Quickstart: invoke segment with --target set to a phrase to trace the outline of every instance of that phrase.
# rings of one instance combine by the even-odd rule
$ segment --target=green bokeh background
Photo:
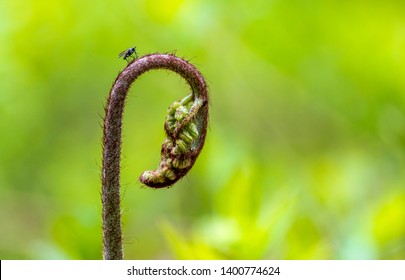
[[[160,146],[164,138],[163,123],[168,105],[189,93],[186,83],[172,72],[158,71],[148,72],[132,87],[125,112],[122,166],[122,207],[126,259],[405,259],[405,5],[403,1],[242,0],[228,1],[164,1],[128,0],[98,1],[0,0],[0,259],[101,259],[101,223],[100,178],[103,107],[113,80],[126,63],[116,56],[121,51],[136,44],[139,55],[155,52],[176,51],[178,56],[187,58],[200,69],[209,83],[211,100],[209,129],[204,149],[189,175],[171,189],[153,190],[141,186],[136,180],[143,170],[156,168],[160,157]]]

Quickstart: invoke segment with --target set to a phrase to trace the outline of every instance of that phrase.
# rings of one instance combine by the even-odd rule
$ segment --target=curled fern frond
[[[153,171],[145,171],[140,177],[140,181],[149,187],[158,188],[170,186],[186,174],[190,170],[197,158],[204,142],[206,121],[204,119],[204,113],[200,111],[204,102],[201,98],[196,98],[191,94],[181,100],[172,104],[168,109],[168,114],[166,118],[164,127],[167,136],[162,146],[161,153],[161,161],[157,170]]]
[[[154,69],[165,69],[175,72],[185,79],[191,88],[192,93],[180,101],[172,104],[169,108],[164,127],[167,136],[162,146],[161,153],[161,161],[157,170],[144,172],[139,179],[142,183],[153,188],[169,187],[187,174],[195,162],[204,145],[208,120],[208,95],[207,88],[204,78],[196,68],[186,60],[179,58],[172,54],[150,54],[130,61],[127,67],[117,77],[110,92],[105,110],[103,143],[102,180],[103,236],[104,259],[123,259],[120,207],[120,165],[121,149],[122,119],[125,102],[130,86],[141,74]]]

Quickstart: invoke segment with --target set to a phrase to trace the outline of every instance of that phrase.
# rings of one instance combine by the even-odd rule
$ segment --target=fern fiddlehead
[[[141,74],[154,69],[164,69],[173,71],[185,79],[193,92],[181,100],[172,104],[169,108],[164,127],[166,135],[161,151],[161,161],[156,171],[145,171],[138,179],[145,185],[154,188],[169,187],[187,174],[194,164],[203,147],[207,130],[208,116],[208,95],[207,88],[204,78],[194,66],[185,60],[170,54],[150,54],[134,60],[118,75],[110,92],[105,110],[103,145],[102,180],[103,232],[103,253],[104,259],[123,259],[120,207],[120,164],[122,121],[123,111],[127,94],[131,85]]]
[[[153,171],[145,171],[140,177],[140,181],[150,187],[156,188],[165,187],[174,183],[188,172],[193,165],[201,149],[201,145],[204,139],[201,139],[201,126],[203,115],[198,113],[203,105],[203,100],[192,100],[194,95],[190,94],[180,101],[172,104],[169,108],[164,127],[167,137],[162,145],[161,154],[161,161],[157,170]]]

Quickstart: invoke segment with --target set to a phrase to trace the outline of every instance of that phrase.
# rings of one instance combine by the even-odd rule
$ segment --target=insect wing
[[[117,57],[121,57],[126,56],[129,50],[128,48],[127,50],[125,50],[118,54],[120,55]]]

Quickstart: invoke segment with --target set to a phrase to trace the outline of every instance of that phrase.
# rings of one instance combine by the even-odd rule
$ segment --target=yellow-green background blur
[[[206,144],[194,167],[187,177],[170,189],[154,190],[139,186],[137,179],[143,170],[156,168],[160,158],[160,146],[164,138],[163,123],[168,105],[189,93],[189,89],[181,78],[167,71],[147,72],[131,89],[124,117],[122,169],[122,208],[125,257],[129,259],[405,259],[405,1],[325,1],[321,0],[149,1],[98,1],[0,0],[0,259],[100,259],[102,255],[100,177],[103,108],[110,88],[117,74],[127,63],[117,57],[120,51],[136,45],[139,55],[155,52],[172,52],[191,61],[206,77],[210,90],[210,121]]]

